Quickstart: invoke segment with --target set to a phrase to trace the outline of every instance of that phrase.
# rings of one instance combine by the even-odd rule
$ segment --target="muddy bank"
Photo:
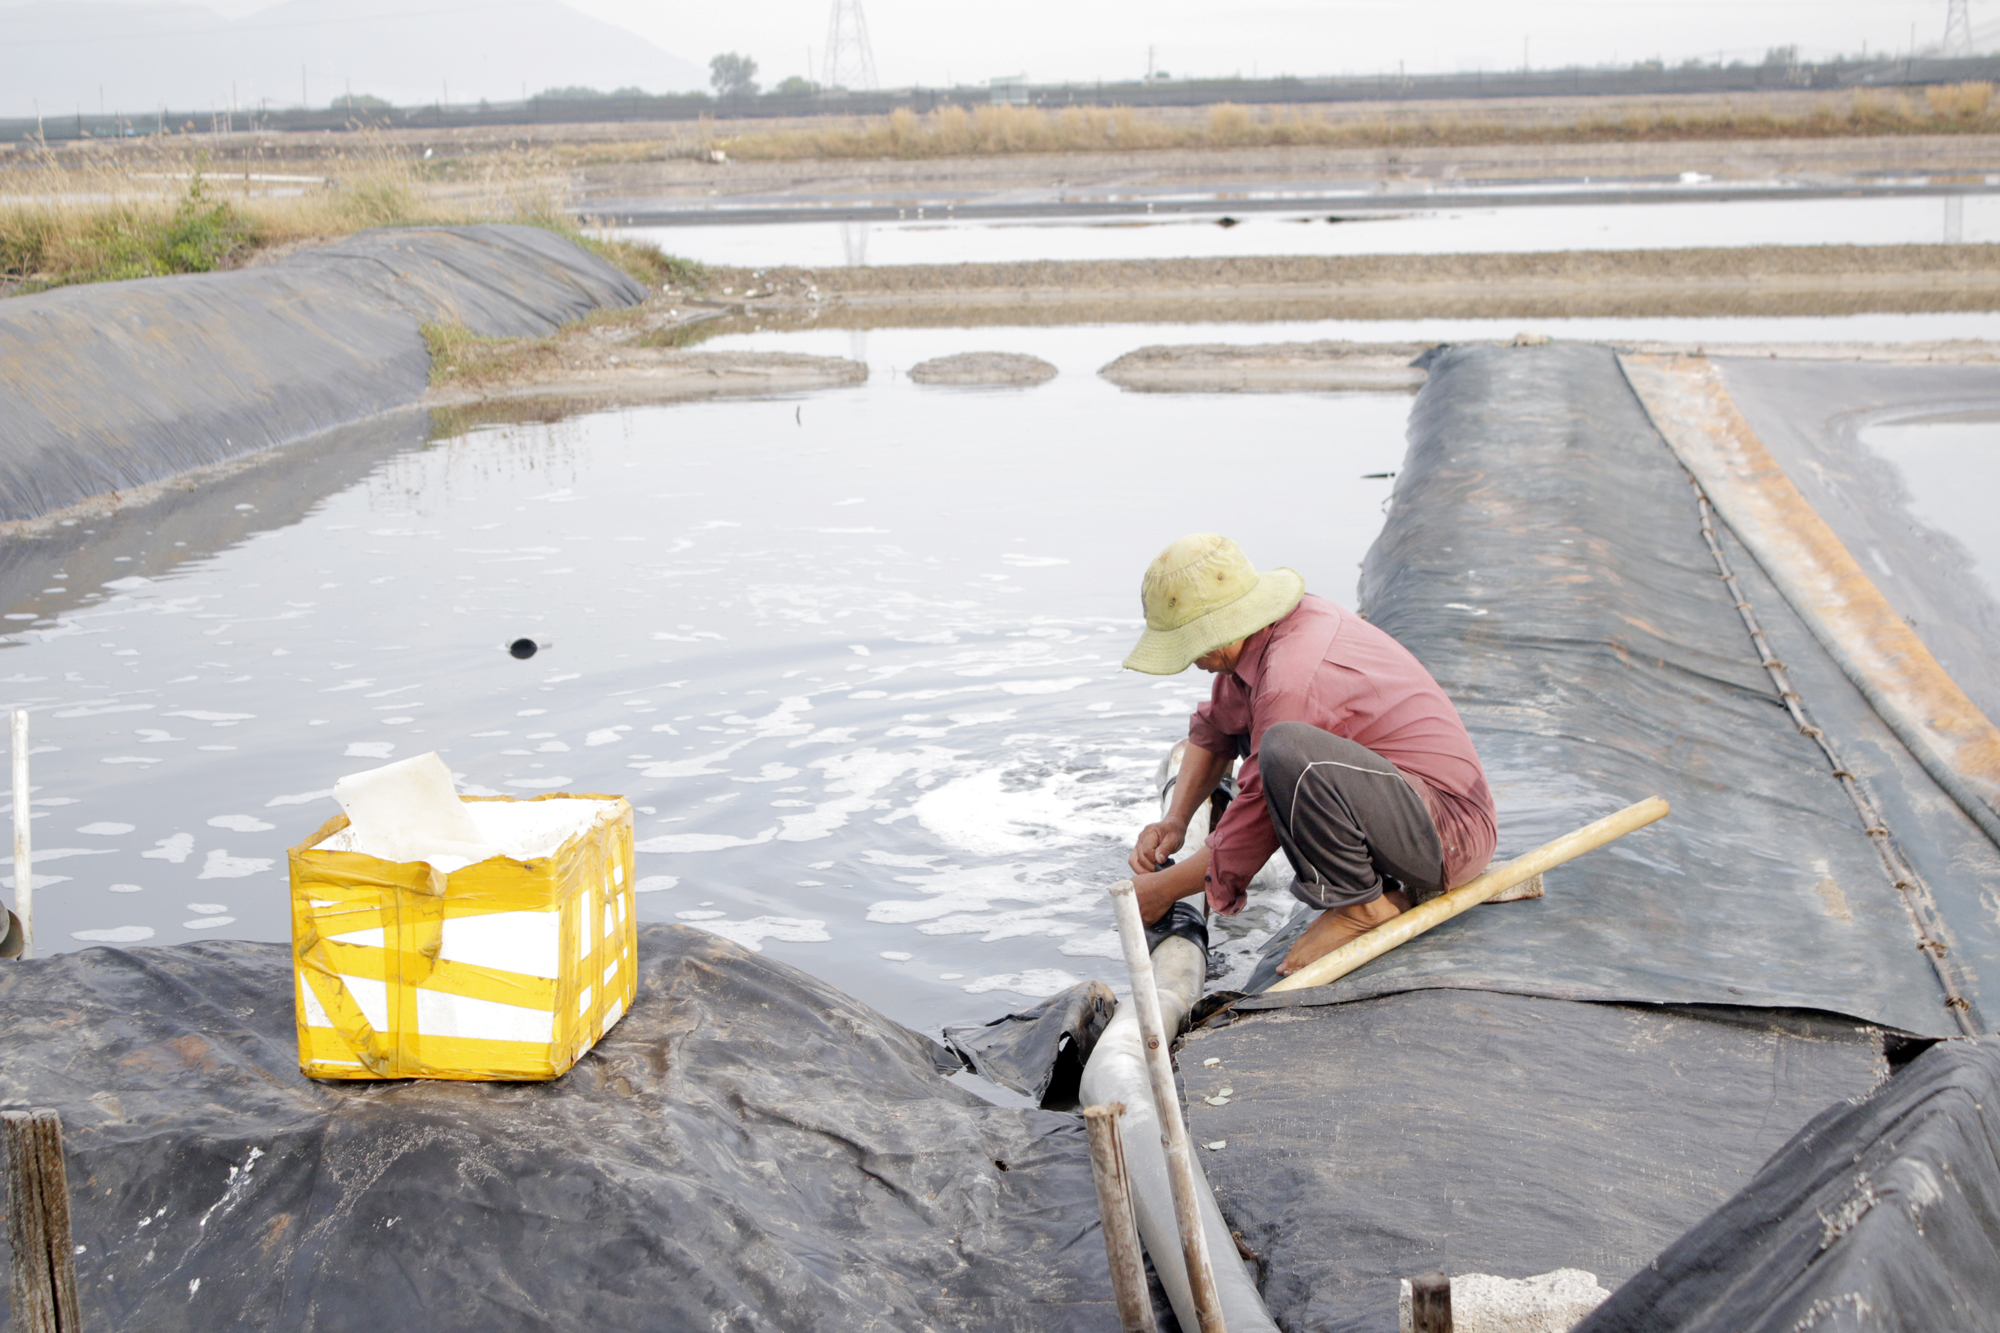
[[[1128,152],[1027,153],[910,159],[886,158],[709,162],[670,144],[629,146],[632,160],[587,162],[576,176],[574,205],[581,213],[612,217],[638,200],[707,208],[781,195],[789,201],[889,194],[912,202],[1014,190],[1047,191],[1052,199],[1127,190],[1264,188],[1376,181],[1389,194],[1430,189],[1436,182],[1668,179],[1692,170],[1725,182],[1800,176],[1828,177],[1989,172],[2000,162],[2000,135],[1957,134],[1874,137],[1411,146],[1183,148]],[[1458,114],[1520,118],[1522,124],[1548,123],[1547,105],[1507,107],[1483,103],[1470,110],[1450,104],[1411,105],[1406,114],[1425,122]],[[761,133],[810,127],[759,121]],[[1640,114],[1657,115],[1667,108],[1648,98]],[[1599,113],[1623,114],[1632,108],[1605,106]]]
[[[1320,342],[1246,346],[1214,345],[1150,346],[1125,354],[1102,368],[1101,375],[1123,388],[1140,391],[1203,392],[1274,392],[1328,390],[1389,391],[1412,390],[1423,385],[1427,373],[1414,363],[1430,344],[1365,344],[1324,341]]]
[[[843,358],[799,354],[704,352],[646,346],[612,336],[575,340],[564,349],[569,359],[480,382],[435,385],[422,401],[438,409],[517,398],[548,398],[587,402],[594,408],[739,395],[801,392],[862,383],[868,374],[866,365]]]
[[[1918,246],[1784,247],[1504,254],[1266,257],[895,266],[879,268],[713,269],[707,293],[727,306],[714,332],[762,328],[856,328],[964,325],[1340,319],[1781,316],[2000,310],[2000,245]]]
[[[969,352],[930,359],[910,368],[907,376],[916,383],[972,387],[978,386],[1031,385],[1045,382],[1059,374],[1055,366],[1037,357],[1006,352]]]

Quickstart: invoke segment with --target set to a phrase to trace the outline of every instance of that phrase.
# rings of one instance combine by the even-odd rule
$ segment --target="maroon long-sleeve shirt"
[[[1248,755],[1238,774],[1239,793],[1207,840],[1210,856],[1205,889],[1212,908],[1229,915],[1242,909],[1248,882],[1280,845],[1267,810],[1258,760],[1263,733],[1276,722],[1300,721],[1354,741],[1387,759],[1412,780],[1441,837],[1446,885],[1454,888],[1478,875],[1492,858],[1497,838],[1496,807],[1472,741],[1456,709],[1422,664],[1390,635],[1331,602],[1308,593],[1288,615],[1248,638],[1234,671],[1216,676],[1210,698],[1190,718],[1190,742],[1222,756]]]

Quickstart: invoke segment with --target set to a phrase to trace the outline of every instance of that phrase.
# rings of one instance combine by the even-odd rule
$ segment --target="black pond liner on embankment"
[[[599,307],[637,304],[646,292],[632,279],[566,238],[529,225],[486,225],[370,231],[256,267],[226,272],[71,287],[0,302],[0,521],[36,518],[88,498],[161,481],[189,470],[302,440],[416,400],[426,389],[430,366],[422,324],[460,325],[480,336],[540,336]]]
[[[1367,612],[1425,661],[1465,714],[1500,799],[1504,857],[1652,793],[1674,803],[1670,819],[1549,874],[1546,898],[1479,908],[1328,988],[1247,998],[1188,1039],[1180,1063],[1194,1137],[1225,1213],[1261,1258],[1263,1293],[1282,1328],[1382,1333],[1394,1326],[1396,1278],[1436,1269],[1520,1276],[1570,1266],[1627,1287],[1597,1317],[1600,1329],[1967,1328],[1988,1315],[2000,1180],[1988,1043],[1921,1047],[1957,1031],[1896,892],[1825,758],[1782,709],[1703,540],[1688,480],[1602,347],[1556,346],[1445,351],[1417,402],[1392,512],[1364,573]],[[554,1084],[311,1084],[295,1072],[289,951],[261,943],[87,951],[0,969],[0,1106],[52,1105],[66,1125],[85,1315],[112,1328],[466,1329],[1115,1330],[1081,1126],[1073,1116],[987,1106],[943,1080],[943,1050],[802,973],[683,927],[644,928],[640,1001],[600,1046]],[[2000,855],[1915,765],[1726,531],[1724,546],[1794,682],[1931,887],[1983,1026],[2000,1012],[2000,929],[1987,907]],[[1015,1042],[1052,1060],[1096,1024],[1087,994],[1044,1006],[1071,1039]]]
[[[1549,874],[1546,898],[1478,908],[1328,987],[1248,997],[1189,1040],[1181,1060],[1196,1137],[1229,1144],[1206,1160],[1224,1210],[1271,1265],[1265,1295],[1285,1327],[1366,1331],[1394,1327],[1396,1279],[1432,1269],[1519,1276],[1570,1266],[1622,1290],[1589,1329],[1994,1328],[2000,1116],[1990,1084],[2000,1042],[1925,1044],[1959,1033],[1896,888],[1825,757],[1783,710],[1704,540],[1690,482],[1603,347],[1456,348],[1439,355],[1412,414],[1410,453],[1362,583],[1367,614],[1418,654],[1459,705],[1499,798],[1504,857],[1651,793],[1673,803],[1671,818]],[[1722,532],[1726,553],[1810,714],[1880,805],[1888,831],[1928,883],[1952,938],[1951,963],[1984,1031],[2000,1013],[2000,925],[1989,905],[2000,878],[1997,850],[1903,749],[1732,536]],[[1871,1043],[1909,1067],[1880,1086]],[[1200,1100],[1220,1083],[1235,1091],[1224,1108]]]
[[[1066,1114],[994,1107],[938,1076],[955,1057],[804,973],[687,926],[641,926],[639,996],[630,1014],[566,1077],[553,1083],[312,1083],[297,1072],[290,949],[240,941],[135,950],[94,949],[0,969],[0,1010],[6,1025],[0,1106],[53,1105],[65,1122],[80,1296],[90,1328],[386,1330],[692,1329],[1109,1331],[1116,1329],[1081,1121]]]

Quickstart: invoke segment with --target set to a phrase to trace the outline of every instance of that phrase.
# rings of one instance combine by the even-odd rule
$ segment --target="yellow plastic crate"
[[[633,897],[633,825],[631,807],[620,797],[554,793],[532,799],[587,799],[609,803],[588,831],[570,837],[553,856],[525,862],[498,856],[444,876],[424,862],[402,863],[318,846],[349,823],[339,814],[290,853],[298,1038],[302,1072],[320,1079],[548,1080],[564,1074],[629,1009],[636,991],[636,913]]]

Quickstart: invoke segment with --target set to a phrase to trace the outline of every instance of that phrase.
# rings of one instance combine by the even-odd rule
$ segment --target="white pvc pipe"
[[[1160,1121],[1156,1111],[1136,1005],[1122,1003],[1095,1046],[1082,1078],[1079,1098],[1086,1105],[1120,1101],[1127,1105],[1123,1126],[1127,1168],[1141,1237],[1183,1329],[1195,1330],[1200,1326],[1183,1259]],[[1228,1333],[1277,1333],[1197,1162],[1193,1176],[1216,1295]],[[1170,936],[1153,951],[1150,960],[1163,1030],[1170,1036],[1178,1031],[1201,992],[1208,962],[1201,949],[1185,939]]]
[[[13,852],[16,892],[16,913],[20,921],[23,937],[22,959],[33,958],[33,885],[31,849],[28,714],[25,710],[13,710],[11,721],[14,845]]]

